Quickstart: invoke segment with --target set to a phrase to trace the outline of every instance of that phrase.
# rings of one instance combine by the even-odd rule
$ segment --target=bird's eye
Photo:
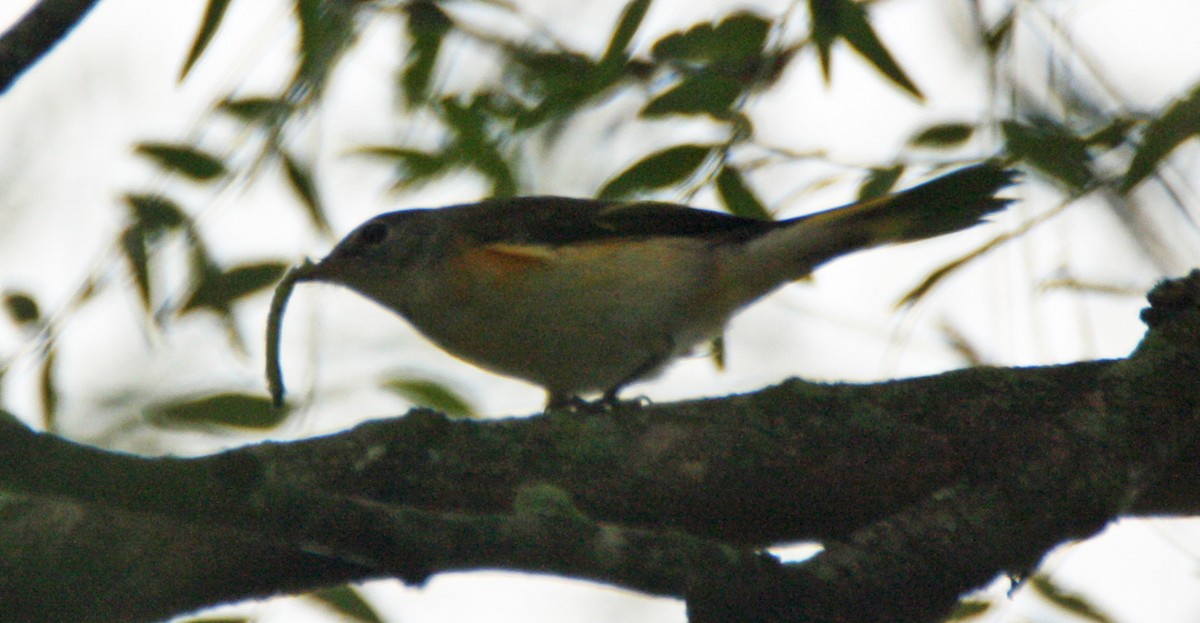
[[[375,222],[364,225],[358,237],[362,244],[368,246],[374,246],[380,244],[387,238],[388,232],[388,228],[381,223]]]

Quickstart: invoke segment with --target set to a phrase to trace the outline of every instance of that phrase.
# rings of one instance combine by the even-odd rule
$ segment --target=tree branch
[[[21,74],[31,67],[65,37],[85,16],[97,4],[98,0],[41,0],[28,11],[19,21],[0,37],[0,95],[5,94]]]
[[[427,410],[364,425],[336,435],[292,443],[264,443],[198,459],[146,458],[104,452],[10,424],[0,425],[0,485],[24,504],[63,505],[86,518],[128,517],[128,523],[183,530],[197,552],[224,546],[274,562],[254,565],[255,583],[214,584],[211,578],[241,575],[245,557],[206,559],[202,578],[169,569],[177,550],[166,540],[103,528],[104,521],[80,521],[70,538],[87,540],[93,566],[111,569],[134,549],[147,587],[124,584],[126,594],[165,595],[150,609],[121,617],[97,603],[78,620],[151,620],[195,606],[388,574],[415,583],[441,571],[497,567],[580,577],[688,599],[693,621],[885,621],[926,620],[948,611],[957,596],[1002,572],[1026,572],[1052,547],[1065,540],[1089,536],[1114,517],[1138,512],[1189,511],[1199,506],[1195,455],[1200,407],[1200,273],[1156,287],[1144,317],[1151,330],[1129,359],[1024,369],[980,368],[876,385],[817,385],[794,381],[747,396],[646,407],[625,405],[606,413],[564,413],[487,422],[452,421]],[[24,612],[56,613],[43,596],[96,579],[56,558],[64,530],[61,510],[40,517],[0,512],[0,539],[26,543],[0,585],[0,603],[24,605]],[[827,550],[806,564],[781,565],[755,552],[758,545],[805,539],[821,540]],[[21,580],[33,568],[41,569],[37,584]],[[164,597],[171,589],[186,593],[173,603]]]

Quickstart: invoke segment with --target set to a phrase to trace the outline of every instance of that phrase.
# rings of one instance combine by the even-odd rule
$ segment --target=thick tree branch
[[[1197,507],[1195,447],[1200,416],[1200,278],[1199,274],[1157,287],[1145,317],[1152,331],[1129,359],[1027,369],[978,368],[933,377],[866,386],[789,383],[751,395],[645,408],[633,404],[600,414],[566,413],[490,422],[456,422],[422,410],[319,439],[256,445],[200,459],[145,458],[107,453],[8,424],[0,428],[0,487],[36,504],[69,504],[87,516],[123,516],[152,525],[186,527],[197,552],[229,543],[274,554],[277,566],[255,569],[259,582],[234,586],[164,573],[189,594],[173,604],[155,601],[159,616],[206,601],[222,601],[387,574],[414,582],[441,571],[494,566],[583,577],[688,599],[693,620],[925,620],[947,611],[957,595],[1004,571],[1025,572],[1056,543],[1092,534],[1113,517],[1145,510],[1187,512]],[[16,564],[42,565],[62,587],[94,579],[69,565],[54,569],[61,524],[11,513],[0,516],[0,538],[27,543]],[[176,552],[161,541],[125,540],[102,531],[90,549],[100,569],[141,543],[138,562],[151,571]],[[803,539],[823,540],[827,551],[806,564],[780,565],[755,554],[754,545]],[[35,589],[13,571],[0,586],[0,602],[39,608],[26,591],[59,593],[53,586]],[[238,575],[239,558],[215,558],[204,565],[204,578]],[[148,620],[142,612],[119,617],[96,606],[96,620]],[[72,538],[86,539],[90,529],[80,527]],[[148,589],[127,585],[124,592],[147,593]]]
[[[85,16],[97,4],[99,0],[41,0],[28,11],[19,21],[0,37],[0,94],[6,93],[20,75],[30,68],[64,38]]]

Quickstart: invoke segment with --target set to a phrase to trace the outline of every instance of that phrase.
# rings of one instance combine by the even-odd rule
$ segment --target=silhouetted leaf
[[[288,266],[281,263],[267,262],[241,265],[224,272],[217,270],[207,271],[182,307],[181,312],[194,311],[200,309],[208,309],[220,312],[228,311],[232,303],[242,298],[273,286],[280,278]]]
[[[912,147],[942,148],[959,146],[971,138],[975,130],[975,125],[967,123],[947,123],[930,126],[925,128],[910,138],[908,142]]]
[[[733,64],[761,56],[771,25],[769,20],[749,12],[738,12],[728,16],[716,24],[699,24],[684,32],[673,33],[657,41],[652,48],[652,57],[659,61],[669,61],[705,65],[720,61]]]
[[[638,29],[649,7],[651,0],[631,0],[624,8],[611,37],[608,45],[598,64],[601,73],[613,73],[627,62],[629,57],[628,50],[630,42]]]
[[[1038,117],[1027,123],[1009,120],[1002,123],[1002,128],[1009,154],[1027,163],[1040,172],[1064,185],[1075,193],[1081,193],[1091,188],[1095,181],[1091,166],[1091,158],[1085,142],[1065,127],[1048,118]]]
[[[1083,138],[1085,145],[1111,149],[1124,144],[1128,139],[1129,131],[1138,123],[1133,119],[1124,116],[1114,118],[1102,127]]]
[[[467,400],[445,385],[434,381],[419,379],[398,379],[385,380],[383,387],[399,395],[414,405],[431,408],[453,417],[467,418],[475,417],[476,413],[474,409]]]
[[[28,294],[21,292],[6,292],[4,296],[4,306],[10,317],[16,324],[21,325],[38,324],[41,319],[39,307],[36,301]]]
[[[162,404],[153,406],[148,412],[149,420],[160,425],[175,425],[192,426],[215,425],[230,427],[253,429],[265,429],[277,426],[287,415],[286,409],[274,409],[269,398],[259,396],[237,393],[224,393]]]
[[[859,188],[857,200],[862,201],[882,196],[892,191],[905,169],[904,164],[897,164],[890,167],[882,168],[872,168]]]
[[[675,86],[651,100],[639,113],[644,116],[653,117],[671,114],[708,114],[716,118],[728,117],[730,109],[742,91],[741,85],[734,79],[709,73],[702,73],[685,77]]]
[[[440,107],[443,117],[455,135],[450,153],[456,161],[476,170],[492,183],[491,195],[496,196],[513,196],[516,191],[516,181],[512,171],[505,159],[490,125],[492,120],[487,111],[487,102],[485,98],[475,97],[466,105],[456,99],[448,98],[442,101]]]
[[[149,158],[166,170],[179,173],[194,180],[203,181],[211,180],[225,174],[226,168],[222,161],[212,155],[195,148],[181,145],[148,142],[138,144],[135,148],[136,152]]]
[[[401,87],[406,101],[410,106],[420,102],[427,97],[430,80],[445,35],[454,26],[451,18],[434,2],[423,0],[402,5],[407,17],[407,31],[412,42],[401,75]]]
[[[417,150],[394,147],[375,146],[360,148],[355,153],[389,161],[397,168],[397,182],[393,185],[396,190],[412,187],[428,181],[448,171],[451,163],[446,156]]]
[[[310,597],[323,603],[338,613],[358,622],[365,623],[384,623],[384,621],[375,611],[361,596],[358,591],[351,587],[344,586],[325,588],[309,593]]]
[[[121,249],[127,260],[144,310],[148,313],[151,307],[151,300],[147,242],[146,241],[146,233],[142,225],[136,223],[127,227],[120,236],[120,243]]]
[[[354,13],[358,2],[321,0],[296,0],[296,11],[300,26],[300,62],[293,82],[304,91],[320,95],[333,68],[343,52],[352,44],[354,36]]]
[[[959,602],[951,613],[945,618],[944,623],[950,623],[970,620],[986,612],[992,608],[992,602],[975,598],[967,598]]]
[[[285,101],[277,98],[255,97],[250,98],[226,99],[219,104],[218,109],[244,122],[268,126],[277,125],[294,111],[292,105]]]
[[[811,35],[817,48],[825,80],[829,82],[831,74],[831,52],[833,43],[842,38],[895,84],[919,99],[923,99],[923,95],[894,59],[878,37],[869,21],[864,7],[853,0],[808,0],[812,20]]]
[[[39,397],[41,402],[43,422],[47,430],[54,430],[59,400],[59,392],[55,376],[56,368],[56,350],[51,347],[46,350],[41,365],[39,377]]]
[[[1200,134],[1200,85],[1183,98],[1172,102],[1161,115],[1149,121],[1130,166],[1119,188],[1122,193],[1127,192],[1137,185],[1155,170],[1162,159],[1183,142]]]
[[[280,153],[289,185],[301,200],[311,221],[317,229],[326,234],[332,234],[332,229],[329,223],[315,183],[314,177],[308,166],[300,162],[285,151],[281,151]]]
[[[1047,576],[1038,574],[1030,578],[1027,585],[1051,603],[1082,619],[1099,623],[1115,623],[1115,620],[1102,612],[1089,600],[1079,595],[1071,593],[1060,586]]]
[[[985,41],[985,45],[990,54],[994,55],[1007,48],[1011,40],[1015,18],[1016,8],[1009,8],[1001,19],[986,34]]]
[[[218,29],[231,0],[209,0],[200,28],[189,52],[179,76],[179,80],[183,80],[207,47]]]
[[[603,199],[620,199],[678,184],[690,178],[708,158],[713,151],[714,146],[690,144],[673,147],[650,154],[610,180],[600,189],[598,196]]]
[[[130,193],[123,196],[132,211],[134,220],[142,227],[145,234],[159,234],[168,230],[173,230],[188,227],[190,223],[190,219],[174,201],[158,195]]]
[[[730,213],[740,216],[762,220],[770,220],[774,217],[746,183],[740,171],[733,167],[726,165],[717,176],[716,181],[717,190],[723,204]]]

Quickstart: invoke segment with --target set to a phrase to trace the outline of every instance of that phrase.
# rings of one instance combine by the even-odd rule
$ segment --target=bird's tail
[[[780,222],[768,232],[746,243],[739,253],[740,258],[731,262],[739,268],[727,276],[745,280],[739,289],[756,296],[786,282],[804,277],[825,262],[851,252],[882,245],[920,240],[966,229],[981,222],[989,214],[1004,208],[1011,200],[995,196],[997,192],[1015,182],[1016,172],[995,161],[989,161],[959,169],[920,185],[892,194]]]

